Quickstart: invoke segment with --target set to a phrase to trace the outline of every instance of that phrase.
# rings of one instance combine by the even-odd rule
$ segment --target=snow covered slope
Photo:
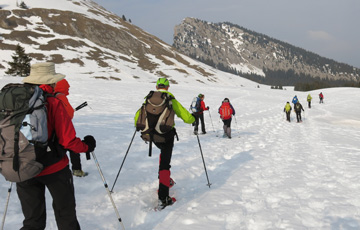
[[[0,76],[4,75],[17,44],[25,48],[25,52],[33,58],[32,63],[43,61],[52,61],[56,63],[58,70],[76,76],[109,79],[122,81],[143,82],[155,81],[159,76],[167,76],[173,83],[184,83],[195,80],[207,84],[215,84],[219,83],[230,85],[238,82],[228,81],[236,76],[230,74],[226,75],[215,69],[181,54],[169,45],[138,27],[104,9],[92,1],[80,0],[63,0],[53,1],[41,0],[25,1],[30,9],[24,10],[16,7],[16,1],[10,0],[1,1],[0,19]]]
[[[154,146],[152,158],[148,157],[148,147],[137,134],[132,145],[112,195],[114,199],[126,229],[141,230],[180,230],[297,229],[360,229],[359,167],[360,163],[360,121],[359,117],[360,107],[356,106],[360,98],[360,90],[353,88],[336,88],[323,90],[325,104],[318,104],[317,96],[321,91],[310,92],[314,99],[312,108],[308,109],[305,101],[308,93],[296,92],[305,109],[302,123],[294,122],[295,116],[292,112],[292,123],[286,122],[283,111],[286,101],[290,101],[295,93],[291,90],[272,90],[267,87],[257,87],[233,80],[235,86],[243,83],[244,87],[221,85],[206,85],[190,79],[187,84],[172,84],[170,90],[186,108],[190,105],[192,98],[200,93],[205,94],[205,104],[210,107],[210,112],[205,112],[207,134],[199,137],[212,188],[206,186],[207,182],[196,136],[192,134],[193,126],[184,124],[180,119],[176,119],[176,125],[180,140],[175,142],[171,171],[176,184],[169,192],[178,199],[174,205],[158,213],[152,210],[157,201],[158,169],[158,151]],[[78,136],[94,135],[97,141],[96,155],[108,184],[112,186],[134,132],[133,117],[147,92],[154,89],[154,83],[142,83],[119,81],[111,81],[72,76],[69,69],[67,78],[70,83],[70,102],[74,107],[85,101],[89,103],[88,107],[76,112],[74,122]],[[77,213],[82,229],[103,230],[121,229],[110,201],[93,160],[88,161],[82,156],[83,169],[90,174],[84,178],[74,178],[77,203]],[[224,97],[228,97],[237,111],[232,123],[233,139],[222,138],[222,124],[217,113],[217,109]],[[11,194],[10,203],[4,229],[19,229],[23,218],[15,188]],[[4,210],[9,184],[0,175],[0,216]],[[50,195],[46,193],[48,218],[47,230],[57,230],[51,205]],[[20,82],[20,77],[0,77],[0,87],[9,82]]]

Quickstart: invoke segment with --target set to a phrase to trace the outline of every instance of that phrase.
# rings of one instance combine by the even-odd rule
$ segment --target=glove
[[[93,136],[89,135],[87,135],[88,136],[85,136],[83,141],[88,147],[88,151],[86,152],[93,152],[96,146],[96,141]]]
[[[207,106],[207,109],[209,109],[209,106]]]

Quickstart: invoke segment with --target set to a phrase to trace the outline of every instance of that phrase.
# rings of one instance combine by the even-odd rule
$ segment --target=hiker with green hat
[[[174,117],[174,113],[186,123],[191,124],[195,121],[195,118],[176,100],[174,95],[168,91],[170,86],[168,78],[159,78],[156,83],[156,91],[150,91],[142,107],[136,112],[135,119],[135,125],[138,130],[142,130],[142,139],[149,143],[151,147],[152,141],[160,151],[160,156],[158,172],[159,185],[158,194],[159,206],[161,209],[169,205],[172,205],[176,200],[175,198],[169,196],[169,190],[174,184],[174,182],[170,176],[170,165],[174,143],[174,137],[177,136],[174,122],[165,130],[161,130],[163,125],[167,125],[162,123],[160,119],[164,117],[166,112],[162,112],[161,114],[156,116],[150,113],[150,112],[159,108],[153,107],[157,100],[162,106],[163,102],[168,104],[163,111],[166,111]],[[150,107],[152,109],[147,109],[145,113],[146,116],[143,116],[144,109]],[[145,121],[142,121],[143,118],[149,119]],[[165,119],[174,121],[173,117],[170,119]],[[142,127],[138,129],[140,122]],[[149,157],[151,153],[149,149]]]
[[[201,122],[201,126],[202,134],[206,134],[205,124],[204,120],[204,116],[203,111],[209,110],[209,106],[206,107],[204,101],[205,95],[203,94],[199,94],[197,98],[199,99],[197,100],[199,104],[197,107],[198,107],[197,111],[192,113],[195,118],[195,121],[194,134],[198,134],[199,119]]]
[[[59,81],[65,78],[66,75],[55,73],[55,64],[50,62],[38,63],[32,65],[30,75],[22,80],[24,83],[33,85],[42,89],[46,98],[48,145],[40,154],[36,153],[37,159],[44,167],[42,171],[36,176],[30,179],[17,183],[17,192],[24,216],[23,227],[20,229],[45,229],[46,225],[46,204],[45,191],[48,190],[52,197],[52,204],[57,225],[58,230],[79,230],[80,226],[77,219],[75,207],[76,207],[73,180],[72,174],[69,168],[69,160],[66,154],[66,150],[70,150],[78,154],[82,152],[93,152],[96,146],[96,142],[93,136],[85,136],[83,140],[77,137],[72,121],[61,101],[53,96],[55,84]]]

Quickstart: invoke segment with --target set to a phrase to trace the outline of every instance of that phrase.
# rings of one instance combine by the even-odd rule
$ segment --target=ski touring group
[[[30,75],[23,79],[23,84],[9,84],[3,87],[0,92],[0,148],[2,153],[0,157],[0,173],[9,181],[16,184],[16,188],[24,218],[21,230],[42,230],[46,228],[46,220],[45,189],[49,191],[52,198],[54,213],[57,226],[59,230],[80,230],[80,225],[77,219],[73,176],[84,177],[89,173],[83,171],[81,164],[80,153],[86,153],[86,157],[89,161],[91,155],[95,162],[122,228],[125,229],[111,194],[126,158],[136,133],[140,131],[142,139],[149,145],[149,156],[152,156],[152,144],[160,150],[159,165],[157,169],[159,184],[157,193],[158,197],[158,204],[154,210],[161,210],[177,201],[169,195],[170,188],[175,185],[175,181],[171,178],[171,160],[175,139],[179,140],[174,121],[175,115],[184,122],[193,126],[193,132],[197,137],[209,188],[211,184],[208,177],[204,157],[202,153],[199,134],[207,134],[204,117],[204,112],[209,111],[211,122],[210,107],[205,105],[205,95],[201,93],[193,99],[189,109],[185,108],[169,90],[170,86],[169,80],[163,76],[156,81],[155,89],[146,95],[143,103],[136,112],[134,118],[135,131],[116,178],[110,191],[95,155],[96,141],[92,135],[87,135],[82,139],[76,136],[75,128],[72,122],[74,112],[86,106],[86,102],[74,109],[70,104],[67,98],[70,86],[63,74],[56,73],[54,62],[42,62],[31,65]],[[232,120],[235,116],[235,110],[229,98],[224,98],[217,110],[222,123],[223,138],[232,139],[231,126]],[[302,121],[301,113],[304,109],[295,95],[292,101],[298,123]],[[284,109],[287,121],[291,121],[292,106],[287,102]],[[4,226],[7,207],[11,190],[10,188],[2,225]],[[308,108],[311,108],[311,94],[307,96]],[[320,93],[320,103],[323,103],[324,95]],[[69,161],[72,165],[70,171]],[[67,155],[69,151],[70,161]]]
[[[301,114],[302,110],[304,113],[305,111],[297,96],[295,95],[292,100],[292,102],[294,109],[295,114],[296,112],[296,117],[297,123],[301,123],[302,122],[302,118]],[[285,105],[283,112],[284,111],[286,115],[286,120],[289,122],[291,122],[291,114],[292,108],[289,102],[288,101]],[[308,94],[306,99],[308,103],[308,107],[310,110],[311,106],[312,98],[310,94]],[[319,102],[320,104],[324,103],[323,98],[324,100],[324,94],[323,96],[322,91],[319,95]]]

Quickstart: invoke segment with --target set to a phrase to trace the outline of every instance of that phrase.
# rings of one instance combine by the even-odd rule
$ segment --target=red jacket
[[[67,95],[69,95],[69,90],[70,86],[66,79],[64,79],[56,83],[55,89],[54,89],[56,97],[61,100],[67,112],[71,118],[72,119],[74,115],[74,110],[72,106],[70,104],[68,100]]]
[[[205,104],[203,100],[201,100],[200,103],[200,112],[198,113],[202,114],[203,112],[204,111],[209,109],[206,107],[205,108]]]
[[[76,153],[87,152],[88,148],[86,144],[82,142],[80,138],[76,137],[76,133],[73,124],[64,107],[61,101],[54,97],[47,97],[47,102],[46,106],[47,110],[48,140],[50,140],[54,131],[57,137],[60,144],[66,149],[72,150]],[[50,174],[57,172],[61,170],[67,166],[69,162],[67,155],[65,154],[63,158],[59,161],[49,166],[44,168],[41,173],[36,176],[42,176]],[[53,90],[51,86],[47,85],[42,85],[39,87],[46,92],[52,94]]]

